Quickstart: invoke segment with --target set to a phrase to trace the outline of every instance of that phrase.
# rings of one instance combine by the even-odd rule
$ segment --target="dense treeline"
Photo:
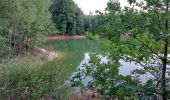
[[[55,24],[56,28],[58,29],[60,34],[69,34],[71,35],[83,33],[86,31],[93,31],[97,25],[97,18],[96,16],[88,15],[88,16],[83,14],[83,11],[79,8],[77,4],[75,4],[73,0],[53,0],[53,4],[51,5],[50,10],[52,14],[52,19]]]
[[[90,32],[95,34],[97,31],[99,26],[98,23],[98,16],[97,15],[93,15],[89,14],[91,15],[85,15],[84,18],[84,28],[85,32]]]

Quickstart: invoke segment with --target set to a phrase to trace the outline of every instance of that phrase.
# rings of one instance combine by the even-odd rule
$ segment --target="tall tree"
[[[99,58],[92,55],[91,62],[84,71],[85,75],[93,77],[93,81],[89,84],[101,92],[101,93],[108,94],[111,96],[118,96],[119,98],[123,97],[133,97],[136,95],[142,99],[149,94],[149,98],[155,99],[158,94],[163,100],[167,100],[170,91],[168,87],[169,83],[169,69],[168,71],[169,60],[168,56],[169,50],[169,39],[170,27],[169,23],[170,17],[170,0],[144,0],[140,2],[133,0],[128,0],[131,6],[124,9],[121,8],[120,3],[116,0],[110,0],[106,9],[106,13],[101,13],[100,20],[100,27],[102,35],[107,40],[102,42],[102,46],[106,53],[105,53],[110,61],[106,64],[101,64]],[[138,64],[144,68],[134,70],[133,73],[136,77],[133,76],[123,77],[118,74],[118,69],[120,66],[120,59],[130,63],[132,62]],[[146,74],[148,73],[154,77],[145,83],[139,84],[143,82],[138,82],[132,79],[136,79],[140,81],[137,76],[140,75]],[[122,91],[131,91],[128,93],[133,93],[130,96]],[[150,89],[154,89],[154,91],[150,91]],[[128,67],[133,67],[132,65]]]
[[[36,37],[39,34],[43,32],[47,25],[51,23],[50,19],[51,15],[49,11],[48,10],[50,3],[50,1],[48,0],[23,0],[0,0],[0,20],[4,23],[0,25],[1,29],[2,36],[8,39],[7,43],[9,48],[10,48],[10,56],[15,56],[24,51],[30,49],[35,45]]]
[[[121,52],[120,53],[128,56],[123,56],[126,60],[128,59],[137,63],[138,63],[145,68],[142,71],[151,73],[156,79],[159,86],[161,91],[158,92],[161,94],[163,100],[167,100],[167,96],[168,90],[167,85],[168,83],[167,78],[168,52],[169,54],[168,50],[169,38],[168,40],[170,29],[169,31],[170,10],[169,12],[170,1],[168,0],[156,0],[158,1],[145,0],[142,2],[136,2],[136,0],[129,0],[131,7],[126,7],[123,11],[120,7],[120,5],[118,2],[116,3],[112,1],[111,0],[108,4],[108,9],[109,13],[108,16],[109,24],[106,25],[109,27],[105,27],[107,32],[106,32],[109,40],[113,41],[115,42],[112,43],[117,44],[117,48],[125,49]],[[126,38],[128,39],[122,41],[122,37]],[[157,61],[159,60],[160,62]]]
[[[73,0],[53,0],[53,4],[51,5],[50,9],[52,13],[52,19],[54,22],[56,26],[59,30],[60,32],[61,30],[61,34],[66,34],[64,33],[71,34],[75,34],[76,32],[76,9],[77,9],[75,4]]]
[[[85,31],[90,31],[88,32],[96,33],[98,26],[98,17],[95,15],[91,15],[93,14],[89,15],[85,15],[84,18],[84,25]]]
[[[79,33],[77,34],[84,32],[84,15],[82,10],[77,6],[76,17],[76,33]]]

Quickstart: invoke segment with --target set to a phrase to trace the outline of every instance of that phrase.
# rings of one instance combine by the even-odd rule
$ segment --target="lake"
[[[119,69],[119,74],[123,75],[124,76],[129,75],[132,73],[130,72],[136,69],[143,69],[143,67],[142,67],[138,64],[132,63],[134,62],[130,63],[126,62],[122,60],[119,61],[121,65]],[[82,70],[84,69],[84,64],[88,64],[90,58],[90,54],[88,52],[84,54],[84,58],[81,62],[77,68],[77,72],[73,72],[70,78],[71,79],[73,77]],[[147,80],[155,78],[149,73],[147,73],[145,74],[140,76],[139,78],[141,82],[145,83]],[[83,79],[82,82],[84,85],[85,86],[87,86],[88,82],[91,82],[89,81],[93,80],[93,78],[89,76],[84,77],[83,75],[82,78]],[[99,56],[101,59],[101,63],[106,63],[110,60],[106,57],[104,57],[100,55]],[[74,93],[76,93],[80,92],[80,87],[76,87],[78,88],[74,88]]]
[[[68,75],[68,79],[76,74],[78,69],[83,69],[82,65],[89,62],[90,57],[89,53],[98,53],[102,52],[99,45],[93,41],[92,40],[84,39],[74,40],[76,39],[69,39],[71,40],[55,41],[48,41],[45,45],[52,46],[54,50],[62,55],[59,59],[58,57],[58,63],[59,61],[62,65],[63,66],[69,66],[67,67],[69,70],[70,74]],[[140,69],[143,68],[139,65],[134,63],[128,63],[122,60],[120,60],[121,66],[119,69],[119,73],[123,75],[129,75],[132,70],[136,69]],[[148,73],[147,74],[140,77],[141,81],[144,82],[149,79],[152,78],[152,75]],[[86,84],[93,78],[90,77],[86,77],[85,79],[84,77],[83,83]],[[102,62],[107,63],[108,59],[106,57],[102,57],[101,60]]]
[[[61,55],[58,59],[60,62],[65,63],[63,64],[67,66],[71,64],[76,66],[75,67],[76,69],[77,65],[78,67],[80,63],[84,58],[84,54],[87,52],[100,52],[101,50],[98,44],[91,40],[85,39],[68,39],[70,40],[54,41],[49,41],[44,44],[47,46],[51,46],[54,50],[55,51]]]

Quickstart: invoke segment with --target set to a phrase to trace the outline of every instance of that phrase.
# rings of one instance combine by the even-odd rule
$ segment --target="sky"
[[[81,9],[82,9],[84,13],[88,15],[91,10],[93,12],[94,14],[96,10],[99,10],[103,12],[106,7],[107,7],[107,2],[110,0],[74,0],[76,4],[78,4]],[[121,6],[123,6],[127,5],[127,1],[126,3],[127,0],[118,0],[121,2]]]

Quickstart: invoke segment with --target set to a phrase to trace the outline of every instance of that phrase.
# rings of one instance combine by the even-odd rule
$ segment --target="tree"
[[[109,92],[109,95],[114,96],[118,96],[119,93],[122,93],[122,90],[120,90],[121,84],[128,83],[122,86],[129,86],[125,88],[131,87],[133,96],[129,96],[127,97],[132,97],[138,93],[143,95],[138,95],[138,97],[146,96],[145,92],[149,90],[146,90],[150,87],[155,90],[150,92],[150,97],[155,98],[155,95],[160,95],[163,100],[167,100],[169,91],[168,86],[169,82],[168,69],[169,61],[168,57],[169,49],[169,38],[170,28],[169,24],[170,16],[170,0],[145,0],[138,2],[135,0],[128,0],[131,7],[125,7],[125,9],[122,9],[119,2],[115,0],[110,0],[106,9],[106,13],[101,13],[99,22],[101,26],[99,27],[103,37],[107,40],[102,40],[102,48],[106,51],[105,55],[108,56],[109,60],[108,64],[99,64],[100,60],[93,60],[93,56],[90,63],[84,71],[85,75],[94,77],[90,85],[93,84],[93,87],[98,89],[105,93]],[[121,59],[129,63],[133,62],[139,64],[143,69],[134,70],[132,74],[135,74],[136,76],[145,74],[150,73],[154,77],[143,85],[138,78],[139,77],[134,77],[130,76],[133,81],[130,81],[120,77],[119,74],[111,74],[116,72],[118,73],[118,69],[120,65],[119,59]],[[115,91],[109,91],[111,87],[111,89]],[[137,84],[134,84],[135,79]],[[127,96],[126,94],[123,94],[123,96]]]
[[[84,32],[84,16],[83,12],[80,8],[79,9],[77,5],[76,18],[76,33],[80,33]]]
[[[50,13],[48,10],[50,3],[50,1],[48,0],[23,0],[0,0],[1,4],[0,5],[1,10],[0,11],[0,21],[4,22],[0,25],[1,29],[1,35],[2,37],[7,39],[9,41],[4,41],[5,43],[8,47],[10,51],[9,55],[12,57],[12,56],[16,56],[21,53],[30,49],[35,45],[37,38],[36,40],[37,35],[42,34],[46,28],[47,25],[51,23],[50,18]]]
[[[80,32],[80,30],[83,26],[83,20],[82,22],[83,13],[79,7],[75,4],[73,0],[53,0],[53,4],[51,5],[50,10],[52,14],[52,19],[55,24],[57,29],[62,33],[60,34],[76,34],[76,32]]]
[[[85,15],[84,18],[84,25],[85,31],[96,33],[97,32],[98,22],[98,17],[95,15],[91,15],[93,14],[89,15]]]
[[[86,31],[93,32],[95,33],[98,25],[98,20],[96,15],[84,15],[83,12],[73,0],[53,0],[53,4],[51,5],[50,10],[52,14],[52,19],[55,24],[56,28],[60,31],[60,34],[71,34],[69,35],[83,33]]]

